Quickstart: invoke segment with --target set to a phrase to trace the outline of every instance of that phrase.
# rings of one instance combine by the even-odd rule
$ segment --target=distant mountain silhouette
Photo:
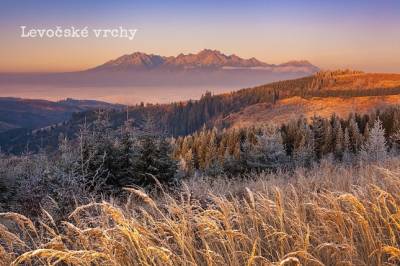
[[[314,73],[320,69],[307,61],[291,61],[283,64],[277,65],[270,64],[260,61],[255,58],[245,59],[241,58],[236,55],[226,55],[216,50],[205,49],[196,54],[180,54],[176,57],[172,56],[167,57],[163,56],[138,52],[128,55],[124,55],[97,67],[91,69],[88,71],[105,71],[110,70],[114,71],[147,70],[187,70],[192,69],[199,70],[230,70],[237,69],[278,71]]]

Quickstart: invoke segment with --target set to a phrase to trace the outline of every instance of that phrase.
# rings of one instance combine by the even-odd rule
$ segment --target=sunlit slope
[[[400,95],[391,95],[387,96],[373,96],[359,97],[343,98],[337,97],[319,98],[319,97],[307,99],[296,97],[280,100],[276,104],[264,103],[256,104],[245,108],[239,112],[233,113],[227,116],[217,123],[223,122],[231,127],[246,127],[258,124],[263,124],[272,121],[278,123],[282,123],[291,119],[299,118],[300,116],[309,117],[316,115],[324,117],[328,117],[335,114],[341,117],[345,117],[351,113],[368,113],[375,110],[391,106],[400,105]]]

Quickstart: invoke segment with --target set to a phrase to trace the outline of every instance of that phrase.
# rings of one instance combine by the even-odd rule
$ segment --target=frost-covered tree
[[[115,146],[115,137],[106,113],[100,112],[98,115],[98,119],[91,125],[90,129],[88,125],[83,125],[79,137],[79,150],[80,148],[79,167],[81,170],[82,181],[88,189],[96,193],[102,193],[117,187],[116,164],[118,156]]]
[[[256,143],[253,148],[248,160],[248,164],[251,168],[259,171],[268,170],[275,170],[287,163],[287,158],[285,149],[282,140],[281,133],[274,126],[270,126],[262,129],[261,134],[256,136]]]
[[[362,147],[360,155],[360,158],[365,161],[380,161],[386,159],[388,154],[387,151],[387,146],[385,136],[385,131],[382,126],[382,122],[379,119],[375,120],[373,127],[370,130],[368,136],[369,136]]]

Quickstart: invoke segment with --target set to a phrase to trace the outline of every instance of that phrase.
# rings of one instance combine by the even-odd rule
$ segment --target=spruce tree
[[[129,186],[135,183],[134,181],[135,159],[137,156],[137,151],[135,143],[135,137],[133,131],[131,127],[125,126],[122,130],[122,134],[116,153],[115,160],[116,181],[120,187],[124,187]]]
[[[177,162],[171,157],[172,153],[170,145],[165,138],[159,138],[149,135],[143,135],[139,138],[138,151],[135,160],[134,168],[135,178],[135,182],[136,184],[144,187],[154,183],[154,178],[157,178],[161,182],[167,183],[172,182],[177,171]]]

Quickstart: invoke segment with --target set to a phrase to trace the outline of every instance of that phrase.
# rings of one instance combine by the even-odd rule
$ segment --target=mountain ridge
[[[234,54],[227,55],[217,50],[204,49],[199,52],[194,54],[193,53],[185,54],[181,53],[176,56],[164,56],[152,54],[148,54],[141,52],[135,52],[131,54],[126,54],[114,59],[108,61],[103,64],[93,68],[88,69],[87,71],[100,71],[109,70],[120,71],[139,70],[143,71],[154,70],[175,70],[198,69],[208,70],[225,69],[262,69],[269,70],[278,69],[284,67],[299,68],[303,68],[305,72],[316,72],[320,69],[306,60],[292,60],[278,65],[265,63],[253,57],[246,59],[240,57]]]

